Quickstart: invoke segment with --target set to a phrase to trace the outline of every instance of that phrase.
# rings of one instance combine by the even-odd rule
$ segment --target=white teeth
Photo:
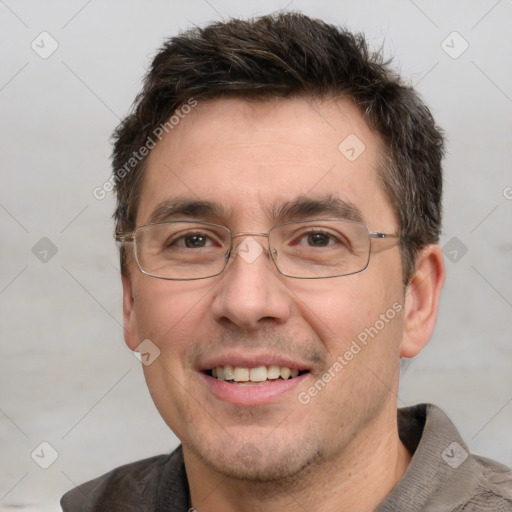
[[[248,381],[249,379],[249,369],[247,368],[239,367],[235,367],[234,370],[234,380],[237,382],[241,382]]]
[[[267,368],[267,378],[270,379],[276,379],[280,377],[280,367],[276,365],[272,365]]]
[[[282,379],[286,380],[290,377],[291,373],[291,372],[290,368],[285,367],[281,367],[280,370],[280,375]]]
[[[261,382],[267,380],[267,370],[266,366],[260,366],[255,368],[251,368],[249,374],[249,380],[252,382]]]
[[[227,366],[224,366],[224,380],[233,380],[234,378],[233,367],[229,365],[225,365]]]
[[[260,366],[252,368],[227,365],[224,366],[218,366],[212,369],[212,376],[220,380],[233,381],[241,383],[248,382],[263,382],[267,380],[275,380],[280,378],[285,380],[299,376],[299,369],[292,369],[288,367],[281,367],[277,365],[264,366]]]

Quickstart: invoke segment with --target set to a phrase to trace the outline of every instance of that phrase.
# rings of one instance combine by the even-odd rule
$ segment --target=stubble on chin
[[[187,443],[187,447],[193,457],[202,465],[220,476],[238,481],[242,483],[260,484],[265,487],[269,485],[281,487],[301,481],[303,476],[310,473],[312,469],[322,464],[323,453],[316,439],[309,436],[307,439],[298,440],[293,445],[290,438],[283,443],[273,443],[264,440],[258,443],[249,441],[236,441],[233,437],[215,446],[210,445],[200,447],[195,443]]]

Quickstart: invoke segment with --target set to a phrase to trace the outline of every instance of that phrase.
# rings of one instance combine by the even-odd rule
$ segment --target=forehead
[[[137,217],[137,226],[157,219],[167,205],[201,202],[214,206],[206,218],[229,223],[242,223],[245,230],[275,220],[276,212],[286,211],[286,205],[315,201],[354,208],[364,222],[393,221],[392,210],[382,190],[378,176],[381,148],[380,140],[369,128],[356,107],[347,100],[327,103],[307,98],[282,99],[265,102],[250,102],[243,99],[230,98],[202,101],[166,133],[151,152],[147,162]],[[186,217],[186,209],[181,212]]]

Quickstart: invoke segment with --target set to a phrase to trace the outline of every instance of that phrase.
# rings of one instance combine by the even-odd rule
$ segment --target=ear
[[[433,332],[436,320],[440,294],[445,280],[445,270],[442,250],[439,245],[428,245],[421,250],[416,257],[414,273],[406,290],[404,328],[402,340],[400,347],[400,357],[410,358],[416,356],[427,344]]]
[[[138,337],[138,328],[135,311],[135,301],[133,288],[130,276],[122,275],[123,299],[123,315],[124,337],[126,344],[132,351],[136,349],[140,343]]]

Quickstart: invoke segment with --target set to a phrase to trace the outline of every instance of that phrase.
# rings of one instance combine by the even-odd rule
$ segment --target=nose
[[[218,322],[228,325],[234,325],[247,330],[254,330],[262,327],[264,323],[273,322],[281,324],[287,321],[291,313],[291,301],[290,294],[283,280],[277,270],[268,253],[267,245],[262,237],[259,241],[253,236],[243,234],[243,239],[238,238],[238,245],[234,243],[233,249],[235,253],[231,262],[221,276],[212,305],[212,311],[215,318]]]

